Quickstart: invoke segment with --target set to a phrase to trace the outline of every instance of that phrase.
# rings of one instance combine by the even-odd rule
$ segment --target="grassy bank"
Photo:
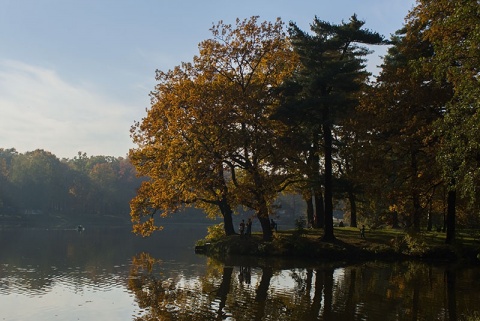
[[[371,230],[366,232],[366,239],[361,238],[358,228],[335,228],[336,241],[332,242],[321,242],[323,231],[319,229],[291,230],[276,232],[272,241],[268,242],[263,241],[261,234],[254,234],[248,237],[236,235],[227,237],[223,236],[216,237],[212,235],[198,242],[199,250],[204,250],[207,255],[220,258],[230,255],[246,255],[267,257],[299,258],[321,260],[333,260],[352,261],[378,259],[392,260],[399,259],[417,259],[441,261],[449,261],[464,260],[474,262],[480,262],[478,258],[480,251],[480,240],[477,233],[459,233],[456,245],[445,245],[445,233],[427,232],[412,234],[400,230],[388,229]]]

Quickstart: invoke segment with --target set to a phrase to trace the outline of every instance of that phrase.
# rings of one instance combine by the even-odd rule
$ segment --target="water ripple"
[[[57,286],[66,291],[75,293],[80,292],[87,287],[93,290],[98,289],[102,291],[107,291],[120,285],[124,287],[128,272],[126,267],[118,266],[122,270],[115,273],[93,268],[88,268],[84,270],[77,267],[70,267],[62,270],[54,266],[44,269],[36,266],[18,267],[12,265],[4,264],[0,268],[0,295],[6,295],[15,294],[29,296],[37,296],[52,292],[52,288]]]

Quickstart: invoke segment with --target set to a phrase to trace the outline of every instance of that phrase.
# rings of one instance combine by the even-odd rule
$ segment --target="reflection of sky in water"
[[[292,295],[292,290],[300,285],[295,280],[295,274],[302,278],[301,279],[305,280],[306,278],[307,270],[302,268],[300,269],[296,269],[277,271],[272,278],[271,282],[270,287],[274,292],[285,295]],[[343,281],[345,270],[344,268],[335,268],[333,274],[333,278],[335,283],[339,283]],[[312,282],[314,285],[317,272],[315,270],[312,274]],[[312,287],[310,290],[310,295],[312,298],[314,294],[313,292],[315,289]],[[261,270],[257,271],[257,278],[261,276]],[[252,274],[252,281],[254,278]]]
[[[129,320],[145,315],[145,311],[139,308],[136,302],[135,297],[127,288],[130,265],[115,266],[114,271],[107,271],[92,267],[84,269],[70,267],[60,270],[54,266],[40,270],[36,267],[29,266],[20,268],[3,264],[0,268],[0,302],[1,320],[30,320],[43,321],[56,319],[61,320]],[[201,278],[197,275],[184,274],[182,264],[170,262],[164,262],[159,266],[161,270],[153,273],[165,282],[171,279],[174,290],[189,291],[201,296]],[[290,270],[275,271],[270,281],[269,292],[278,296],[291,297],[295,295],[293,290],[298,286],[295,276],[305,279],[306,275],[306,269],[292,269]],[[254,294],[262,279],[262,269],[253,267],[250,271],[250,284],[243,278],[239,267],[235,267],[232,276],[232,281],[245,291]],[[333,276],[337,282],[343,275],[344,269],[336,269]],[[166,308],[171,310],[180,309],[172,301]],[[214,301],[209,308],[215,311],[218,307],[218,302]],[[313,283],[317,275],[314,271],[313,276]],[[219,286],[220,278],[215,281]],[[227,320],[230,314],[226,311]],[[175,279],[167,278],[172,275]]]
[[[37,279],[31,275],[29,281],[19,275],[2,277],[0,287],[0,302],[1,320],[69,320],[131,320],[133,316],[138,310],[132,295],[127,289],[125,276],[119,275],[99,275],[97,280],[93,280],[84,276],[86,271],[73,270],[70,274],[57,276],[53,279],[42,280],[42,275]],[[27,273],[35,273],[34,269],[19,269]],[[41,287],[31,284],[33,282],[42,283]],[[0,272],[5,275],[5,268]]]
[[[172,244],[172,234],[183,236],[179,230],[160,234],[148,239],[133,237],[129,228],[117,230],[88,230],[83,233],[65,230],[26,230],[20,229],[0,230],[0,297],[0,321],[44,321],[59,320],[63,321],[76,320],[132,320],[143,313],[136,302],[134,294],[127,289],[132,257],[143,251],[157,253],[163,262],[162,266],[168,274],[180,274],[184,270],[204,271],[195,265],[206,260],[196,257],[191,248],[200,235],[189,230],[189,238],[181,238]],[[169,249],[162,250],[167,244]]]
[[[155,239],[130,240],[122,233],[88,231],[81,234],[68,232],[25,234],[15,240],[16,232],[8,233],[0,230],[0,284],[0,321],[103,320],[132,320],[153,315],[159,311],[176,314],[181,319],[192,313],[208,320],[221,314],[223,320],[245,320],[237,316],[243,316],[249,320],[258,318],[257,314],[270,313],[279,319],[290,320],[314,312],[315,317],[300,320],[318,320],[319,315],[329,315],[328,320],[349,320],[393,320],[414,319],[412,313],[419,313],[418,320],[447,320],[444,316],[451,302],[456,304],[457,314],[477,308],[474,303],[480,293],[478,283],[479,269],[458,270],[455,278],[447,277],[445,268],[407,262],[395,264],[374,262],[367,262],[354,266],[341,267],[337,265],[321,264],[303,268],[278,269],[269,264],[252,264],[240,258],[241,267],[236,264],[224,266],[197,255],[189,246],[199,237],[180,238],[176,235],[161,234]],[[151,253],[155,263],[152,270],[146,269],[141,263],[142,253]],[[450,279],[454,281],[455,296],[446,295]],[[151,291],[148,285],[154,285],[158,291]],[[413,297],[420,310],[414,310]],[[403,319],[398,314],[406,314]]]

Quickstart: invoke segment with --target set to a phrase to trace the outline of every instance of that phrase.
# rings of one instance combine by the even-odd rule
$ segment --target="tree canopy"
[[[282,124],[269,119],[278,101],[273,90],[294,67],[294,55],[284,34],[282,21],[258,23],[258,16],[245,20],[237,20],[235,27],[221,22],[211,28],[213,37],[199,44],[199,55],[194,57],[192,63],[184,63],[167,72],[157,71],[158,84],[152,93],[153,103],[146,117],[132,128],[132,137],[139,147],[131,150],[130,157],[140,173],[149,177],[150,181],[144,182],[137,196],[132,202],[132,217],[139,232],[145,234],[155,230],[154,213],[160,209],[165,216],[181,207],[194,204],[209,211],[217,208],[223,217],[227,234],[233,234],[232,211],[239,205],[255,210],[267,239],[271,237],[269,218],[273,201],[287,183],[288,177],[279,166],[282,151],[278,138],[282,131]]]
[[[447,243],[453,243],[457,221],[475,223],[480,217],[474,214],[479,209],[478,189],[480,185],[478,120],[479,84],[479,7],[477,1],[418,0],[402,27],[387,42],[381,35],[364,27],[365,23],[354,15],[346,22],[332,23],[315,18],[309,32],[301,30],[293,21],[286,27],[280,19],[274,22],[260,22],[258,17],[236,21],[234,26],[221,21],[211,28],[212,37],[200,43],[198,55],[168,71],[157,71],[157,85],[152,93],[152,105],[146,117],[132,127],[131,134],[136,147],[130,151],[130,159],[140,174],[148,177],[131,203],[131,214],[136,232],[146,235],[159,228],[157,213],[168,215],[186,206],[202,207],[209,215],[223,217],[225,234],[235,234],[232,216],[240,206],[253,210],[261,225],[266,241],[273,237],[269,219],[275,212],[274,200],[284,191],[301,194],[306,202],[308,224],[324,230],[323,240],[334,241],[333,210],[343,205],[353,227],[358,221],[373,226],[389,225],[418,231],[423,227],[447,230]],[[378,77],[372,77],[365,68],[370,45],[390,45]]]
[[[0,213],[6,221],[22,221],[29,217],[38,217],[39,221],[44,220],[46,225],[51,218],[56,217],[60,218],[67,223],[74,218],[87,217],[93,219],[103,217],[110,217],[119,222],[128,223],[127,216],[129,210],[128,202],[135,194],[135,189],[139,186],[142,179],[137,177],[135,169],[127,159],[108,156],[89,156],[80,152],[73,159],[60,159],[50,152],[39,149],[20,154],[15,148],[6,149],[0,148]]]

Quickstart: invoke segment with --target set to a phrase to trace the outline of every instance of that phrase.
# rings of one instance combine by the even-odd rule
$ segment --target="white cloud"
[[[22,152],[28,151],[40,148],[50,151],[60,157],[74,157],[78,151],[86,152],[90,155],[102,155],[125,156],[131,146],[129,135],[129,129],[134,120],[141,117],[134,115],[139,111],[143,112],[144,108],[140,106],[129,106],[115,99],[94,91],[92,86],[78,85],[65,81],[53,70],[27,64],[19,61],[3,60],[0,64],[0,147],[7,148],[13,147]]]

